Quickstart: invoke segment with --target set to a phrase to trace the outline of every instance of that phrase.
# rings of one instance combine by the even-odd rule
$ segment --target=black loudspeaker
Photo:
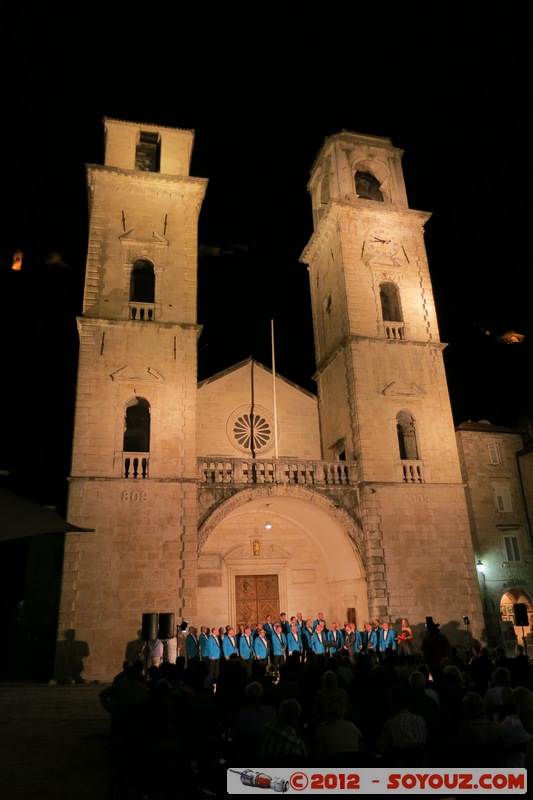
[[[513,605],[514,610],[515,622],[514,624],[518,626],[528,626],[529,624],[527,605],[524,603],[517,603]]]
[[[175,622],[175,617],[174,613],[159,613],[159,622],[158,639],[169,639],[173,638],[174,634]]]
[[[157,613],[144,613],[142,616],[142,640],[147,641],[151,639],[156,639],[157,637],[158,616]]]

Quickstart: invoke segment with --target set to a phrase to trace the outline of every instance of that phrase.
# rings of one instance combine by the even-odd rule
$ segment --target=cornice
[[[325,137],[311,167],[310,173],[313,174],[317,165],[330,145],[332,145],[336,142],[342,143],[347,142],[353,148],[354,144],[363,144],[370,148],[372,147],[389,152],[398,153],[402,156],[404,151],[394,146],[390,138],[386,137],[353,131],[343,130],[335,134]]]
[[[194,136],[195,132],[193,129],[182,128],[165,125],[158,125],[152,122],[134,122],[130,120],[126,120],[113,117],[109,117],[105,116],[103,119],[104,126],[108,123],[119,123],[135,129],[144,128],[156,131],[167,130],[175,132],[187,133]]]
[[[368,218],[368,224],[375,223],[377,216],[382,221],[392,225],[410,223],[414,220],[418,220],[422,228],[432,216],[431,212],[422,211],[408,208],[396,201],[384,204],[373,201],[358,199],[356,195],[347,195],[345,200],[331,200],[304,250],[299,258],[300,262],[310,265],[313,261],[337,223],[342,219],[346,224],[350,224],[355,218],[361,219]]]
[[[166,322],[141,322],[137,320],[112,319],[99,316],[95,316],[83,315],[76,318],[79,331],[82,327],[86,329],[92,328],[115,327],[138,329],[139,325],[146,325],[151,330],[158,328],[163,328],[169,330],[189,330],[197,332],[201,332],[203,326],[194,323]]]
[[[442,351],[446,348],[447,344],[442,342],[430,341],[422,341],[405,339],[401,340],[397,339],[393,340],[375,337],[352,334],[343,337],[338,343],[330,354],[318,364],[315,374],[311,377],[316,381],[318,376],[332,363],[341,352],[353,343],[364,342],[371,342],[387,346],[401,347],[402,346],[424,348],[428,347],[438,351]]]
[[[94,164],[86,164],[87,182],[91,192],[97,180],[102,181],[108,179],[115,183],[119,181],[141,187],[146,186],[166,186],[174,188],[180,186],[205,192],[209,179],[193,177],[186,175],[175,176],[167,174],[139,171],[126,170],[121,168]]]

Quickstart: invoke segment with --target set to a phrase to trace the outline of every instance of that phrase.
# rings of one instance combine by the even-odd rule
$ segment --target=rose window
[[[247,449],[251,449],[252,439],[253,437],[253,449],[257,450],[264,447],[270,439],[271,433],[271,428],[268,422],[262,417],[256,414],[252,415],[246,414],[237,418],[234,423],[233,431],[235,438],[240,445]]]
[[[255,406],[253,413],[249,406],[242,406],[236,410],[227,422],[227,435],[231,442],[242,452],[249,454],[253,452],[256,456],[267,452],[273,445],[273,422],[267,410]]]

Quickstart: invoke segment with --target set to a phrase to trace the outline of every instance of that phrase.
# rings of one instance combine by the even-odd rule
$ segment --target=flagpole
[[[274,425],[275,458],[278,459],[277,421],[276,389],[276,379],[275,358],[274,335],[274,320],[271,320],[271,336],[272,358],[272,369],[273,391],[273,403]]]

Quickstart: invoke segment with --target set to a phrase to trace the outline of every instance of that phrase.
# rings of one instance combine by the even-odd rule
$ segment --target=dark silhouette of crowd
[[[113,776],[108,800],[173,800],[179,797],[226,796],[227,768],[266,770],[287,767],[505,767],[527,766],[533,762],[533,667],[519,646],[514,658],[507,658],[500,647],[492,654],[476,642],[464,662],[453,648],[424,641],[422,653],[406,655],[390,648],[382,653],[335,654],[293,653],[284,660],[276,676],[260,659],[252,662],[250,671],[237,655],[221,661],[217,682],[213,684],[208,664],[200,658],[186,662],[185,657],[146,669],[142,661],[126,662],[111,686],[102,691],[101,700],[111,717],[109,753]],[[426,632],[426,638],[441,635],[438,630]]]

